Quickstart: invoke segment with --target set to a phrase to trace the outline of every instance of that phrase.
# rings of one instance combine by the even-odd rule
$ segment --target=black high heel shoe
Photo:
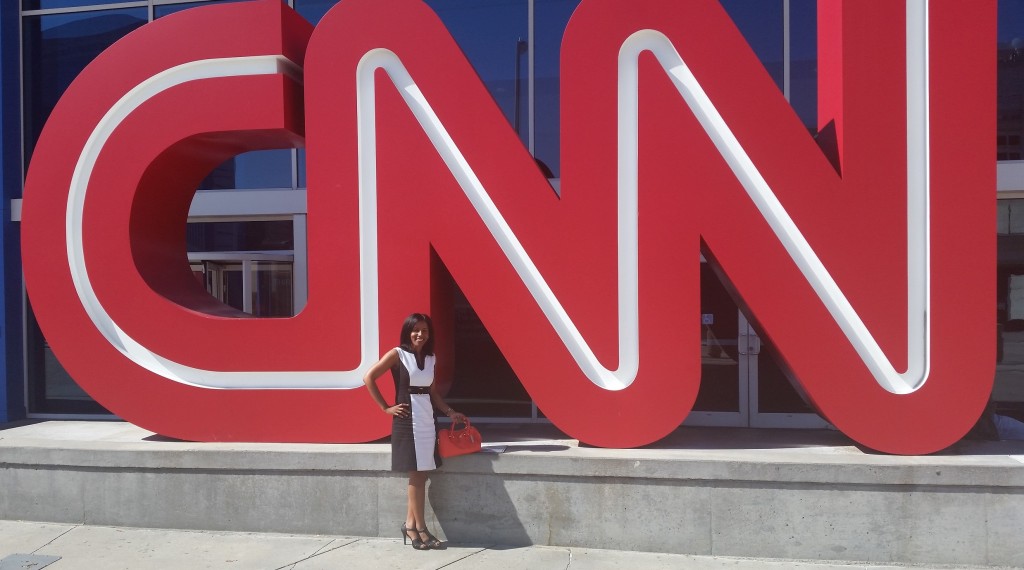
[[[404,522],[400,528],[403,539],[403,545],[408,544],[408,541],[411,540],[413,548],[417,550],[425,550],[430,548],[419,538],[419,533],[414,529],[408,528]],[[408,535],[408,532],[415,532],[417,537],[413,538]]]
[[[415,532],[419,534],[424,534],[428,537],[426,540],[422,541],[425,547],[429,549],[443,549],[445,548],[443,543],[429,532],[427,529],[417,529]]]

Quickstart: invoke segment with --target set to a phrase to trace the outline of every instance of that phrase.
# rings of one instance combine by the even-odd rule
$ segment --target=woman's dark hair
[[[426,322],[428,331],[428,339],[424,346],[423,351],[424,355],[434,355],[434,331],[431,319],[428,315],[419,313],[413,313],[406,318],[402,326],[399,346],[409,352],[416,352],[411,348],[410,337],[415,326],[420,322]]]

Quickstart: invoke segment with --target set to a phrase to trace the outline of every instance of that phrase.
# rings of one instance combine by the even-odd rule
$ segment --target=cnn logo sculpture
[[[716,0],[583,1],[566,29],[561,56],[562,195],[555,195],[436,15],[418,0],[344,0],[314,28],[277,0],[190,9],[142,27],[103,52],[73,83],[53,112],[32,157],[23,206],[23,257],[28,290],[41,328],[66,369],[96,400],[125,419],[162,434],[192,440],[362,442],[386,436],[389,424],[362,389],[361,374],[393,341],[397,324],[407,313],[429,307],[437,320],[442,382],[451,380],[452,336],[450,271],[539,408],[564,432],[593,445],[625,448],[654,442],[678,427],[692,408],[700,383],[699,252],[721,268],[743,308],[777,347],[785,367],[824,417],[856,442],[889,453],[928,453],[951,445],[973,425],[990,393],[994,370],[994,68],[995,2],[830,0],[819,5],[820,137],[809,135]],[[185,223],[195,187],[214,166],[243,151],[304,146],[308,153],[308,305],[293,319],[247,319],[210,297],[191,274],[185,253]]]

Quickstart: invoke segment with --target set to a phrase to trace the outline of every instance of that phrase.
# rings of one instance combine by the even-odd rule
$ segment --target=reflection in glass
[[[276,220],[273,221],[187,223],[187,252],[265,251],[294,250],[293,225],[292,220]]]
[[[427,0],[427,4],[435,11],[465,54],[507,119],[524,143],[528,144],[527,107],[527,81],[526,42],[528,35],[528,12],[526,0]]]
[[[997,117],[997,160],[1024,160],[1024,0],[1000,0],[998,4],[997,61],[998,76]]]
[[[215,168],[200,184],[198,189],[203,190],[236,189],[292,189],[292,161],[293,151],[289,149],[274,149],[248,152],[229,159]]]
[[[258,317],[286,317],[294,315],[294,247],[293,222],[289,220],[239,222],[200,222],[188,223],[186,232],[188,256],[194,275],[214,298],[225,304]]]
[[[783,0],[719,0],[759,59],[781,90],[784,85],[784,67]]]
[[[997,235],[997,359],[995,380],[992,397],[995,412],[1024,421],[1024,199],[998,200]],[[997,58],[997,160],[1024,160],[1024,0],[998,0]]]
[[[222,303],[241,311],[245,312],[245,302],[243,280],[243,267],[241,263],[229,263],[207,260],[202,260],[197,272],[196,264],[193,264],[193,273],[202,275],[205,286],[210,295]]]
[[[701,286],[701,372],[700,387],[693,411],[740,412],[740,379],[738,345],[739,337],[739,315],[737,307],[719,278],[708,263],[702,263],[700,271]]]
[[[261,255],[240,253],[234,256],[220,256],[216,259],[192,259],[191,264],[193,273],[215,299],[238,310],[260,318],[285,317],[293,316],[293,262],[289,256],[276,256],[282,259],[268,259]]]
[[[128,2],[138,1],[136,0],[23,0],[22,5],[23,10],[55,9],[62,8],[118,4]]]
[[[766,338],[761,337],[760,350],[757,360],[758,385],[757,390],[758,403],[757,407],[758,413],[816,413],[815,409],[806,402],[800,391],[795,388],[793,383],[780,366],[781,359],[774,347]]]
[[[817,109],[818,105],[817,18],[817,0],[790,0],[790,104],[810,132],[814,133],[818,131]]]
[[[751,324],[748,332],[740,333],[739,310],[718,272],[708,263],[701,263],[701,382],[694,410],[705,412],[741,412],[741,391],[749,390],[745,371],[752,362],[756,365],[756,393],[750,392],[757,400],[756,413],[761,414],[779,413],[790,414],[816,413],[807,403],[780,365],[782,360],[768,339],[758,334]]]
[[[308,21],[314,25],[318,23],[328,10],[336,4],[338,0],[294,0],[294,9]]]
[[[154,7],[154,17],[159,18],[173,13],[192,8],[214,4],[222,4],[242,1],[244,0],[214,0],[212,1],[187,3],[183,4],[159,5]]]
[[[784,26],[786,13],[784,0],[721,0],[722,4],[760,61],[783,93],[788,95],[790,103],[802,121],[812,133],[817,132],[817,9],[816,0],[789,0],[789,77],[787,86],[785,49],[786,39]]]
[[[252,261],[252,315],[260,317],[286,317],[293,316],[293,262],[261,261]]]
[[[997,237],[997,355],[996,375],[992,398],[995,403],[997,413],[1014,416],[1024,421],[1024,200],[998,200]]]
[[[534,94],[535,104],[535,158],[549,169],[553,178],[561,177],[560,152],[560,52],[562,38],[570,17],[579,4],[579,0],[537,0],[535,4]]]
[[[454,298],[455,336],[454,374],[452,386],[445,399],[460,411],[471,416],[498,417],[516,417],[529,418],[532,414],[532,400],[462,292],[456,286]]]
[[[26,296],[24,300],[26,304],[25,342],[26,374],[30,381],[28,385],[28,413],[37,413],[108,414],[107,410],[91,399],[83,389],[77,385],[60,363],[42,333],[34,316],[30,301]]]
[[[101,52],[123,36],[147,22],[146,8],[131,8],[78,13],[23,17],[23,87],[25,156],[28,160],[46,120],[59,99],[75,77]]]

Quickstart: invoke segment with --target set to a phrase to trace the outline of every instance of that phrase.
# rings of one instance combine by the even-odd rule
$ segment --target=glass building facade
[[[4,236],[8,418],[106,414],[64,372],[35,323],[20,283],[17,239],[17,203],[33,146],[51,110],[72,80],[95,56],[122,36],[151,21],[184,9],[229,1],[133,0],[25,0],[0,7],[4,61],[3,140],[5,209],[10,210]],[[258,317],[289,316],[301,310],[305,302],[305,153],[300,148],[250,152],[233,158],[215,168],[198,187],[186,232],[189,262],[197,279],[220,301]],[[561,170],[559,155],[559,48],[563,32],[579,0],[425,0],[446,25],[512,127],[557,192]],[[999,167],[998,224],[997,321],[993,338],[999,348],[994,398],[998,411],[1024,419],[1024,124],[1024,0],[998,0],[998,111],[995,161]],[[701,425],[820,427],[825,425],[776,363],[773,346],[759,336],[712,269],[706,263],[702,269],[702,384],[695,410],[686,422]],[[720,0],[810,134],[817,132],[817,0]],[[455,380],[447,400],[473,416],[513,422],[545,421],[543,411],[535,406],[463,295],[455,294]],[[287,0],[287,4],[314,25],[337,2],[333,0]]]

